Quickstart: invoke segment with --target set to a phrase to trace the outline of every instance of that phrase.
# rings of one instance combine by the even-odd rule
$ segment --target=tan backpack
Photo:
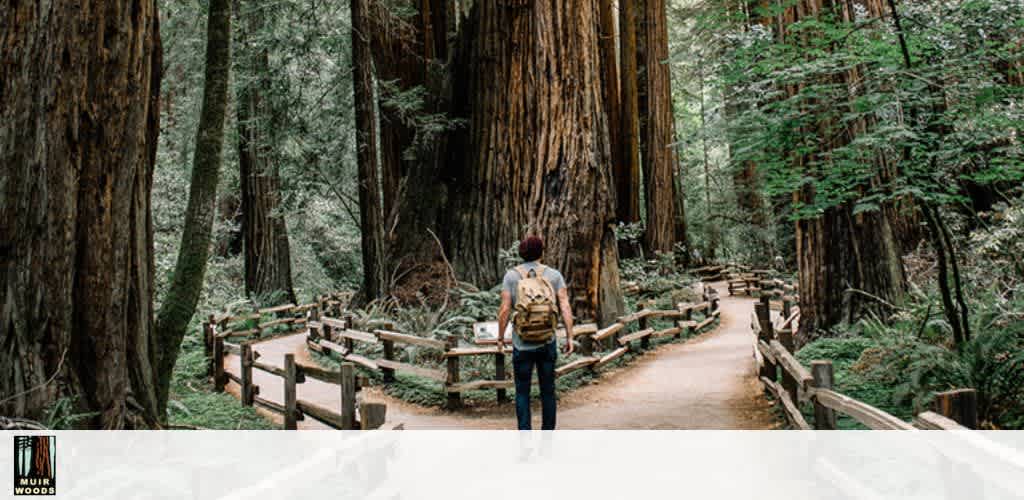
[[[544,343],[549,341],[553,338],[557,325],[557,311],[555,295],[552,285],[543,275],[546,267],[542,265],[533,270],[527,270],[525,266],[520,265],[514,269],[520,276],[516,290],[516,303],[512,318],[513,324],[521,340],[530,343]]]

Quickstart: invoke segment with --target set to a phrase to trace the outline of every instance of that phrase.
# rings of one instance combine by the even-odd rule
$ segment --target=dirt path
[[[750,316],[754,302],[750,298],[728,296],[719,284],[721,299],[721,323],[714,331],[681,343],[663,345],[647,352],[627,366],[603,373],[594,383],[564,396],[559,402],[558,429],[770,429],[779,424],[755,377],[752,350],[754,338],[750,330]],[[404,423],[406,429],[515,429],[513,403],[454,412],[416,406],[387,396],[376,388],[365,390],[362,397],[388,403],[388,422]],[[295,352],[298,364],[313,363],[305,347],[304,335],[294,335],[275,339],[255,345],[262,361],[282,366],[284,353]],[[338,386],[311,380],[297,387],[298,397],[333,409],[341,405]],[[261,387],[261,397],[281,402],[283,389],[278,377],[254,370],[254,382]],[[316,422],[309,419],[299,423],[299,428],[323,428]],[[237,356],[225,360],[229,371],[237,371]],[[534,428],[539,428],[539,407],[534,406]],[[229,390],[237,393],[237,386],[229,383]]]

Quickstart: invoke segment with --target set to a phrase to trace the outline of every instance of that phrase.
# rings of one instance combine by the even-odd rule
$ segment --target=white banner
[[[0,453],[0,492],[14,495],[15,461],[29,459],[24,451],[20,457],[14,450],[14,436],[53,435],[53,482],[57,498],[104,499],[246,499],[274,500],[292,498],[373,499],[628,499],[666,498],[787,500],[836,498],[977,499],[1024,498],[1024,432],[870,431],[797,432],[793,431],[396,431],[347,432],[337,431],[176,431],[154,432],[59,431],[43,433],[3,432],[5,452]]]

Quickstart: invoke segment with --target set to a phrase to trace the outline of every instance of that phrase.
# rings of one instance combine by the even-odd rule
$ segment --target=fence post
[[[389,360],[394,360],[394,341],[392,340],[382,339],[383,353],[384,359]],[[395,381],[395,372],[393,368],[381,368],[384,383],[391,383]]]
[[[782,376],[782,386],[787,392],[794,403],[798,403],[798,385],[796,379],[785,369],[781,367],[780,371]],[[792,331],[791,329],[782,329],[777,332],[778,339],[784,348],[791,353],[795,353],[795,348]]]
[[[761,341],[769,345],[774,335],[772,325],[770,318],[770,311],[764,301],[755,304],[755,311],[760,327],[758,334],[758,340]],[[769,359],[765,358],[759,375],[767,378],[773,381],[777,380],[777,371],[775,363]]]
[[[977,390],[969,388],[965,388],[936,393],[934,405],[936,412],[955,421],[965,427],[972,429],[977,429],[979,423],[977,409]]]
[[[355,369],[353,363],[342,363],[340,369],[340,380],[341,404],[340,413],[342,421],[342,430],[348,430],[356,429],[356,415],[355,411],[356,401],[356,390]]]
[[[224,339],[214,335],[212,338],[213,343],[211,363],[212,369],[212,374],[215,392],[223,392],[225,387],[224,364]]]
[[[504,381],[506,376],[505,363],[505,355],[503,352],[494,354],[495,364],[495,379],[499,381]],[[503,388],[497,388],[496,393],[497,403],[504,403],[507,399],[507,390]]]
[[[259,312],[259,305],[254,305],[252,314],[256,317],[254,329],[255,329],[255,333],[251,335],[252,338],[259,339],[262,337],[262,330],[259,325],[263,316]]]
[[[354,323],[354,318],[352,314],[345,314],[344,319],[344,327],[346,330],[353,329]],[[354,340],[348,337],[344,337],[343,344],[349,354],[354,352]]]
[[[447,385],[456,384],[460,381],[459,356],[449,356],[447,359]],[[447,409],[456,409],[462,407],[462,397],[461,392],[450,392],[446,391],[447,395]],[[458,338],[453,335],[449,335],[446,340],[446,351],[454,349],[458,346]]]
[[[378,429],[383,425],[386,419],[386,404],[377,402],[372,403],[364,402],[360,407],[360,429],[367,430]]]
[[[784,319],[788,319],[791,315],[792,311],[792,303],[791,299],[787,296],[783,296],[782,303],[782,315]]]
[[[284,383],[284,425],[285,430],[293,430],[297,429],[296,383],[297,382],[296,369],[294,354],[290,353],[284,355],[284,368],[285,372]]]
[[[593,340],[591,334],[588,333],[580,336],[580,354],[584,356],[591,356],[593,353]]]
[[[241,401],[244,406],[252,406],[254,393],[252,379],[252,366],[254,361],[251,343],[244,341],[240,344],[241,350],[240,362],[241,396]]]
[[[640,331],[648,328],[648,321],[646,316],[639,318],[639,323],[638,327]],[[645,350],[649,348],[649,343],[650,335],[644,336],[641,340],[641,349]],[[646,305],[642,303],[638,305],[638,312],[641,312],[646,309]]]
[[[833,382],[833,369],[832,362],[828,360],[816,360],[811,362],[811,371],[815,388],[831,389]],[[832,430],[836,429],[836,416],[833,410],[822,405],[815,398],[814,405],[814,426],[816,430]]]
[[[204,354],[209,363],[207,367],[207,375],[212,375],[214,371],[214,366],[213,349],[214,345],[213,332],[213,322],[214,318],[212,314],[210,314],[207,321],[203,322],[202,326],[204,345]]]

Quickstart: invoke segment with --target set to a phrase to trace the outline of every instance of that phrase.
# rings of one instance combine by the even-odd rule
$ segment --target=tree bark
[[[615,173],[614,180],[616,188],[617,210],[617,218],[620,222],[631,223],[640,221],[640,208],[639,197],[640,175],[639,94],[639,87],[637,56],[637,23],[638,17],[637,0],[620,0],[619,5],[621,87],[621,139],[620,143],[621,157],[615,164]]]
[[[282,212],[275,126],[275,115],[270,95],[269,60],[268,49],[253,45],[252,35],[265,30],[265,3],[253,1],[247,3],[253,7],[244,17],[238,12],[241,25],[238,51],[241,60],[239,66],[245,77],[240,79],[237,101],[237,116],[239,159],[239,181],[241,188],[241,226],[243,237],[245,280],[245,289],[248,296],[266,304],[276,304],[295,301],[291,272],[290,251],[286,221]]]
[[[614,0],[599,0],[599,43],[602,93],[604,108],[608,118],[609,142],[611,157],[612,169],[616,176],[622,175],[620,165],[623,161],[623,135],[620,115],[622,111],[622,103],[620,99],[620,81],[618,68],[619,64],[616,33],[618,14]],[[623,214],[617,208],[617,214]]]
[[[153,262],[150,196],[159,122],[161,51],[156,3],[151,0],[102,2],[85,8],[77,1],[59,0],[51,2],[26,1],[8,4],[0,14],[0,61],[0,176],[0,256],[0,305],[0,395],[0,414],[41,419],[47,407],[62,398],[71,398],[79,411],[96,413],[82,424],[94,428],[151,427],[159,422],[154,367],[159,354],[152,333]]]
[[[566,276],[578,317],[592,315],[603,321],[621,312],[621,294],[618,290],[617,253],[611,224],[616,219],[611,175],[607,168],[610,156],[606,118],[602,109],[597,25],[598,5],[591,0],[561,0],[550,2],[503,1],[474,3],[468,78],[469,116],[467,159],[457,177],[466,188],[453,193],[451,257],[461,275],[479,284],[493,285],[503,272],[497,254],[529,231],[545,238],[545,262],[561,270]]]
[[[905,287],[905,279],[899,245],[892,227],[893,209],[891,204],[883,204],[879,209],[854,214],[852,204],[848,202],[826,209],[821,217],[800,220],[795,225],[800,287],[801,315],[799,341],[804,342],[842,321],[851,321],[867,308],[879,309],[875,299],[870,299],[859,293],[848,293],[850,288],[892,303],[901,296]],[[861,118],[845,124],[839,133],[834,119],[822,115],[808,132],[822,138],[816,151],[794,156],[804,175],[812,178],[821,175],[816,164],[823,163],[830,151],[849,143],[874,125],[869,119]],[[797,5],[787,9],[780,18],[786,20],[777,28],[783,37],[788,25],[806,16],[833,13],[841,22],[852,23],[853,2],[846,0],[802,0]],[[845,89],[854,87],[851,82],[860,81],[860,73],[865,68],[853,67],[828,76],[826,82]],[[794,201],[813,203],[816,193],[812,184],[807,184],[794,195]],[[876,0],[860,2],[870,16],[882,16],[883,4]],[[878,155],[875,160],[879,177],[871,182],[879,182],[886,173],[885,159]],[[796,89],[790,88],[789,92],[792,96]],[[821,110],[810,109],[811,114]]]
[[[652,252],[671,252],[677,240],[685,242],[685,230],[677,230],[675,200],[674,175],[677,164],[675,150],[671,145],[674,135],[670,73],[667,63],[668,52],[667,20],[664,0],[636,0],[643,17],[639,25],[637,57],[642,67],[639,71],[640,98],[639,111],[646,219],[645,230],[645,247]]]
[[[386,293],[383,260],[383,220],[377,162],[378,154],[377,131],[378,122],[374,101],[373,59],[369,37],[371,24],[368,17],[370,10],[369,0],[351,0],[353,84],[356,117],[357,137],[358,186],[360,209],[361,242],[363,269],[363,292],[367,299],[376,299]]]

